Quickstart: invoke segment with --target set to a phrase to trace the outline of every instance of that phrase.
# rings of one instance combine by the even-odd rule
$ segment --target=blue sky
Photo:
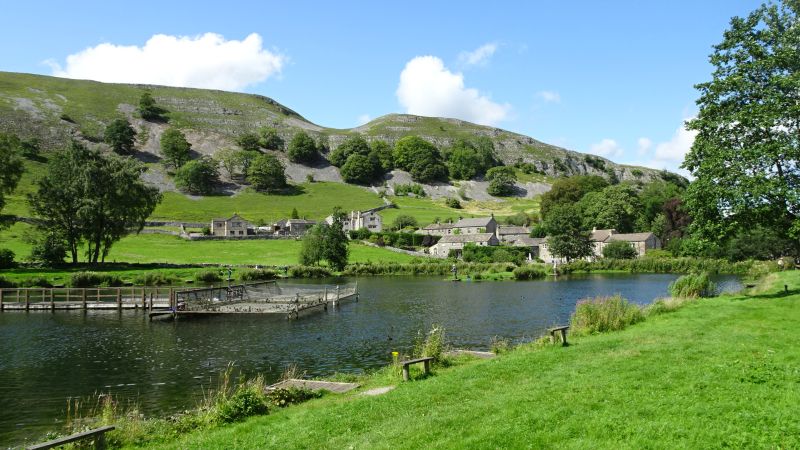
[[[696,112],[694,84],[710,79],[711,69],[707,58],[734,15],[745,15],[761,3],[757,1],[710,0],[657,2],[626,1],[604,2],[398,2],[185,2],[69,2],[7,2],[3,7],[5,20],[0,32],[0,70],[49,74],[114,81],[135,81],[221,88],[270,96],[320,125],[345,128],[390,112],[448,115],[501,127],[575,150],[602,154],[616,161],[676,169],[694,136],[680,129],[682,121]]]

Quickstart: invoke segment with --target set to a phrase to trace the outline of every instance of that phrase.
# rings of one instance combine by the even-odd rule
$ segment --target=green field
[[[356,393],[327,396],[300,406],[291,407],[233,425],[196,431],[175,441],[162,442],[162,438],[151,436],[153,448],[411,448],[775,448],[800,447],[800,424],[796,416],[800,395],[800,327],[800,272],[780,273],[768,289],[748,295],[732,295],[692,302],[675,312],[649,317],[646,321],[619,332],[571,339],[572,345],[566,348],[525,346],[497,358],[435,371],[433,377],[404,383],[384,375],[363,379],[366,388],[390,384],[397,388],[374,398]],[[784,283],[790,286],[789,294],[783,292]]]
[[[192,264],[208,263],[225,264],[296,265],[301,245],[299,240],[195,241],[188,241],[176,236],[149,234],[127,236],[113,246],[105,262]],[[354,243],[350,243],[350,262],[410,262],[413,258],[408,255]],[[19,223],[0,233],[0,247],[10,248],[21,259],[29,254],[30,246],[21,239],[30,226]]]
[[[165,193],[163,200],[152,214],[150,219],[159,220],[163,219],[183,221],[210,222],[213,218],[230,216],[237,213],[248,220],[254,222],[261,220],[268,222],[289,218],[293,209],[296,208],[301,217],[318,220],[330,215],[334,207],[341,207],[344,211],[369,209],[382,205],[382,200],[374,193],[364,188],[348,184],[328,182],[302,183],[296,187],[298,193],[294,195],[283,195],[263,194],[248,190],[233,196],[210,196],[194,199],[179,193],[171,192]]]

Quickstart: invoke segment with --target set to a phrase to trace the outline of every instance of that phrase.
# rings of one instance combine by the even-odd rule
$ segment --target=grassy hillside
[[[0,72],[0,132],[12,132],[27,138],[38,137],[50,148],[62,144],[71,136],[79,135],[91,141],[101,141],[105,125],[117,116],[132,114],[142,92],[149,89],[159,105],[167,109],[170,123],[195,133],[192,139],[233,145],[234,136],[266,126],[274,126],[287,141],[297,129],[304,129],[318,137],[324,137],[334,149],[348,134],[359,133],[370,139],[382,139],[392,143],[405,135],[419,135],[442,147],[450,145],[455,139],[486,136],[492,139],[499,157],[508,165],[520,161],[531,162],[550,176],[557,176],[581,173],[605,173],[603,168],[614,171],[620,179],[636,179],[633,167],[618,165],[607,159],[594,157],[603,167],[591,165],[583,154],[540,142],[532,138],[500,129],[453,119],[390,114],[353,129],[331,129],[311,123],[295,112],[269,98],[256,95],[198,89],[104,83],[27,74]],[[639,167],[644,179],[658,177],[658,171]]]
[[[151,434],[151,448],[396,448],[399,441],[406,448],[715,448],[792,448],[800,446],[800,427],[795,415],[800,396],[800,350],[795,344],[800,337],[797,323],[800,318],[800,272],[782,273],[770,289],[750,295],[731,295],[694,302],[675,312],[652,317],[624,331],[573,339],[569,348],[527,346],[492,360],[483,360],[448,369],[439,369],[429,378],[404,383],[387,375],[363,379],[364,389],[393,384],[397,388],[375,398],[357,392],[341,395],[329,395],[306,404],[277,410],[235,425],[196,431],[174,441]],[[784,282],[792,288],[789,294],[782,293]]]

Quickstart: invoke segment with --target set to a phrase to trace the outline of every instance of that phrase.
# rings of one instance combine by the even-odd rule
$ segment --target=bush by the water
[[[222,281],[222,277],[219,272],[220,271],[214,270],[205,270],[199,272],[195,274],[195,281],[201,282],[205,282],[209,283]]]
[[[514,263],[519,265],[523,264],[527,256],[528,250],[523,247],[497,246],[480,246],[473,244],[467,244],[462,251],[462,257],[465,262],[472,262],[487,263],[496,262],[500,263],[505,262]]]
[[[19,283],[19,287],[39,287],[50,288],[54,286],[46,277],[40,276],[28,278]]]
[[[216,406],[215,417],[218,422],[227,423],[238,421],[250,416],[267,414],[269,409],[268,400],[264,392],[264,382],[247,382],[236,388],[232,395],[226,396],[220,400]]]
[[[529,266],[522,266],[518,267],[513,270],[513,275],[516,280],[529,280],[533,279],[544,278],[547,274],[546,270],[542,267],[527,265]]]
[[[255,281],[272,280],[278,277],[275,271],[270,269],[248,269],[239,272],[239,277],[241,281]]]
[[[414,346],[413,355],[415,358],[426,357],[430,357],[434,358],[434,362],[439,363],[443,362],[446,349],[445,334],[445,329],[439,325],[432,325],[431,329],[428,333],[424,334],[420,331],[417,335],[414,341]]]
[[[612,241],[603,248],[602,253],[604,258],[617,259],[633,259],[637,257],[637,253],[632,244],[626,241]]]
[[[17,287],[15,283],[1,276],[0,277],[0,288],[10,288]]]
[[[322,278],[331,276],[331,271],[325,267],[315,266],[293,266],[289,268],[288,273],[289,277],[294,278]]]
[[[0,269],[4,269],[13,268],[15,265],[15,254],[12,250],[4,248],[0,248]]]
[[[640,307],[627,301],[619,295],[607,297],[599,297],[579,301],[571,318],[571,332],[578,335],[598,333],[623,329],[644,319],[644,316]]]
[[[294,404],[298,404],[312,399],[321,397],[323,395],[319,392],[316,392],[309,389],[298,387],[291,387],[287,388],[280,388],[269,391],[267,394],[268,401],[274,406],[283,408]]]
[[[366,263],[356,263],[346,266],[342,274],[346,276],[403,275],[435,275],[452,276],[451,270],[453,263],[450,261],[440,261],[428,262],[416,263],[374,263],[370,262]],[[459,262],[455,264],[459,274],[490,272],[496,273],[501,272],[511,272],[517,267],[512,263],[471,263]]]
[[[123,281],[118,276],[104,273],[88,272],[79,272],[72,274],[67,284],[70,287],[78,288],[97,287],[115,287],[123,285]]]
[[[592,261],[577,260],[559,267],[561,273],[580,272],[587,272],[603,270],[616,270],[634,273],[677,273],[708,272],[714,274],[726,274],[745,275],[751,277],[762,275],[771,271],[777,270],[777,266],[773,262],[763,261],[751,261],[732,262],[721,259],[711,259],[684,257],[677,258],[651,257],[628,259],[600,259]]]
[[[168,285],[173,284],[177,279],[173,276],[162,272],[148,272],[141,274],[134,277],[133,282],[134,284],[142,286],[155,286]]]
[[[715,295],[717,286],[711,281],[708,272],[693,273],[682,276],[669,285],[669,293],[674,297],[685,298],[711,297]]]

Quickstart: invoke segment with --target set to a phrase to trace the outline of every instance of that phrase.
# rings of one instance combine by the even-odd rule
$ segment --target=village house
[[[532,238],[527,235],[523,236],[520,236],[513,240],[507,243],[514,247],[525,247],[528,252],[528,260],[531,261],[535,260],[540,257],[540,248],[542,244],[545,240],[544,238]]]
[[[487,233],[496,234],[498,225],[492,214],[492,217],[474,218],[463,218],[453,224],[448,223],[442,224],[438,223],[429,225],[416,232],[419,234],[424,234],[444,236],[466,234],[480,234]]]
[[[463,234],[447,235],[441,238],[438,243],[430,247],[429,251],[432,256],[442,258],[446,258],[450,255],[450,251],[455,250],[456,257],[460,257],[464,247],[468,244],[473,244],[479,246],[494,246],[499,245],[499,241],[494,233],[467,233]]]
[[[508,243],[513,242],[521,238],[525,237],[529,237],[530,233],[530,229],[526,227],[520,226],[513,226],[499,225],[497,228],[497,235],[499,240],[504,243]]]
[[[253,234],[253,226],[247,221],[237,214],[234,214],[233,216],[227,219],[221,218],[211,220],[211,235],[216,236],[230,237],[239,236],[245,236],[249,234]]]
[[[351,211],[342,221],[343,230],[346,232],[362,229],[367,229],[372,232],[378,232],[382,231],[382,217],[376,212],[380,209],[371,209],[373,210],[359,211]],[[332,224],[334,220],[333,215],[329,215],[325,220],[329,225]]]
[[[624,241],[630,243],[637,253],[637,257],[641,257],[645,255],[647,250],[661,248],[661,240],[651,232],[637,233],[618,233],[613,229],[603,229],[601,230],[593,229],[590,238],[592,242],[594,255],[585,259],[590,261],[603,257],[603,250],[610,242],[617,241]],[[539,258],[546,263],[560,262],[565,262],[564,258],[559,258],[552,255],[545,238],[545,240],[539,244]]]
[[[273,224],[272,228],[275,235],[282,236],[301,236],[317,223],[316,221],[303,219],[284,219]]]

